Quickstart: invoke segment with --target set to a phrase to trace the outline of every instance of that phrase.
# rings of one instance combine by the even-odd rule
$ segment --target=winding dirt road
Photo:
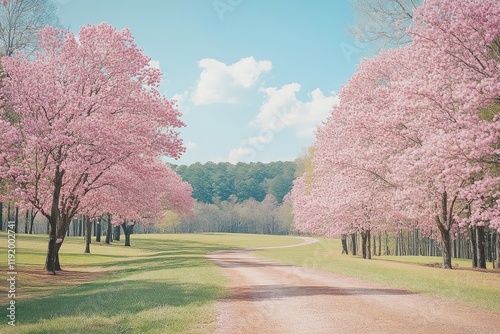
[[[231,279],[229,296],[218,302],[217,333],[287,334],[354,333],[438,333],[442,334],[455,333],[500,333],[500,314],[490,313],[476,309],[457,305],[451,302],[392,288],[378,284],[340,276],[323,271],[272,262],[252,255],[253,249],[212,252],[208,257],[222,268],[224,274]],[[304,243],[295,246],[313,243],[318,240],[311,238],[305,238]]]

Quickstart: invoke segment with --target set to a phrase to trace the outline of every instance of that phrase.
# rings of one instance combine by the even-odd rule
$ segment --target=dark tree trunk
[[[24,233],[27,234],[28,234],[29,218],[29,210],[26,210],[25,215],[25,229]]]
[[[500,233],[496,233],[496,268],[500,268]]]
[[[18,233],[19,217],[19,209],[16,205],[15,210],[15,231],[16,235]]]
[[[61,264],[60,266],[59,252],[62,245],[62,243],[64,239],[64,237],[63,237],[61,242],[60,243],[56,243],[56,247],[55,262],[54,266],[56,271],[62,271]]]
[[[377,253],[377,245],[376,236],[373,236],[373,253],[372,253],[375,257]]]
[[[126,222],[123,222],[121,225],[123,229],[125,236],[125,246],[131,246],[130,241],[130,235],[132,234],[135,223],[130,224]]]
[[[90,253],[90,248],[92,233],[92,222],[88,217],[84,216],[82,218],[83,222],[85,225],[85,249],[84,253]]]
[[[54,190],[52,198],[51,208],[51,212],[49,217],[48,217],[50,229],[49,230],[49,239],[47,255],[46,259],[45,268],[48,272],[55,274],[55,270],[60,270],[58,251],[60,247],[57,242],[58,241],[57,235],[57,231],[59,216],[59,203],[64,171],[60,171],[60,167],[56,166],[54,181]]]
[[[121,233],[120,226],[116,226],[112,228],[114,229],[113,233],[114,231],[113,239],[116,241],[120,241],[120,235]]]
[[[3,202],[0,202],[0,231],[3,230]]]
[[[35,218],[38,212],[35,212],[34,208],[31,208],[30,221],[30,225],[29,234],[33,234],[33,227]]]
[[[486,228],[486,234],[485,232],[486,240],[486,253],[485,255],[488,262],[493,262],[493,251],[492,234],[489,229],[490,228]]]
[[[438,227],[441,234],[442,244],[443,268],[446,269],[452,269],[452,243],[450,230],[452,217],[448,213],[448,201],[447,192],[442,193],[441,215],[436,217],[436,222]]]
[[[11,212],[11,204],[9,200],[8,204],[7,213],[7,221],[12,221]]]
[[[442,249],[443,263],[443,268],[448,269],[452,269],[452,247],[451,236],[448,230],[447,232],[442,233],[442,241],[443,245]]]
[[[477,246],[476,240],[476,236],[477,226],[474,226],[470,227],[470,245],[472,256],[472,267],[477,269],[478,265]]]
[[[381,256],[381,251],[382,237],[380,233],[379,232],[378,239],[379,243],[378,244],[378,256]]]
[[[96,228],[96,242],[101,242],[102,228],[102,221],[100,217],[97,221]]]
[[[485,247],[484,243],[485,233],[485,227],[483,226],[477,226],[477,234],[476,232],[477,240],[477,249],[478,267],[481,268],[486,269],[486,264]]]
[[[366,244],[367,259],[371,259],[372,258],[371,247],[371,230],[367,230],[366,233],[366,238],[367,246]]]
[[[351,236],[352,255],[356,256],[357,254],[357,247],[356,242],[357,238],[356,233],[352,233]]]
[[[83,216],[80,216],[78,220],[78,235],[79,237],[83,236],[84,232],[84,223]]]
[[[106,238],[105,243],[107,244],[111,244],[112,238],[112,229],[111,218],[111,214],[108,213],[107,218],[107,225]]]
[[[342,254],[348,254],[348,250],[346,236],[347,235],[343,234],[341,235],[342,247]]]
[[[367,244],[367,236],[365,231],[362,231],[361,234],[361,240],[362,244],[361,245],[362,255],[363,259],[366,259],[367,257],[367,252],[366,248]]]

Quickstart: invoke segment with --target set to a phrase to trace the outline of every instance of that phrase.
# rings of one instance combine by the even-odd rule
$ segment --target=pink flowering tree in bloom
[[[295,211],[313,207],[318,212],[304,224],[333,225],[337,235],[357,226],[363,231],[381,226],[397,230],[401,224],[415,226],[425,231],[438,230],[443,250],[443,267],[451,268],[451,240],[454,234],[468,224],[487,225],[497,230],[499,215],[498,170],[499,144],[498,99],[500,95],[499,57],[500,27],[500,2],[492,0],[488,1],[459,0],[455,1],[429,0],[415,12],[415,26],[411,31],[414,40],[409,46],[384,52],[375,58],[363,61],[357,72],[340,91],[340,105],[334,108],[328,121],[318,130],[313,171],[314,181],[307,200],[315,203],[299,203]]]
[[[88,195],[105,187],[105,179],[111,180],[111,174],[124,176],[131,168],[135,177],[145,162],[160,156],[179,157],[184,150],[176,129],[184,125],[173,102],[161,96],[158,90],[161,74],[159,70],[149,66],[150,60],[135,44],[129,29],[118,31],[104,23],[99,25],[83,27],[77,37],[70,32],[47,27],[40,32],[40,50],[32,61],[22,54],[1,59],[7,76],[3,81],[0,94],[6,98],[0,123],[0,176],[12,185],[12,196],[23,202],[29,202],[49,219],[50,233],[46,264],[46,269],[53,273],[60,269],[58,253],[72,218],[80,210]]]
[[[116,166],[99,181],[100,186],[98,190],[91,193],[82,204],[82,211],[89,210],[90,215],[99,216],[108,213],[114,216],[112,226],[122,226],[125,236],[125,246],[130,246],[130,235],[136,223],[139,222],[144,225],[153,224],[161,220],[165,209],[171,210],[181,217],[191,216],[194,202],[191,185],[185,182],[168,166],[156,159],[144,161],[144,157],[137,157],[138,160],[143,160],[141,164],[127,165],[123,164]]]

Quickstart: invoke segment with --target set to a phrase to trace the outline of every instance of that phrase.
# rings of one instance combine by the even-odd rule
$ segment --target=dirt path
[[[253,256],[250,249],[243,250],[221,251],[213,253],[207,256],[223,269],[223,273],[231,279],[230,295],[218,303],[217,333],[250,333],[254,334],[277,333],[291,334],[348,333],[438,333],[442,334],[455,333],[500,333],[500,314],[489,313],[476,309],[457,305],[451,302],[394,289],[378,284],[340,276],[322,271],[276,263]],[[314,238],[305,238],[304,244],[315,242]]]

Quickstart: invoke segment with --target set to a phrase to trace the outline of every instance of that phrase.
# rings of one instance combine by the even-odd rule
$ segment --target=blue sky
[[[107,22],[120,29],[129,26],[137,43],[164,73],[161,90],[166,97],[177,99],[187,127],[181,130],[187,152],[175,163],[184,164],[211,161],[217,162],[224,161],[236,162],[292,160],[313,142],[315,126],[326,118],[332,105],[337,101],[335,94],[354,72],[363,48],[351,40],[345,28],[353,22],[349,1],[267,0],[58,0],[61,23],[77,33],[82,25]]]

